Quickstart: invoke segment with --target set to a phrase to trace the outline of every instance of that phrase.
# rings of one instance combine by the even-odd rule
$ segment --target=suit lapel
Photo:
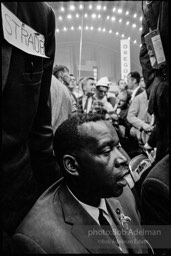
[[[8,75],[10,64],[11,57],[13,46],[11,45],[3,39],[2,48],[2,91],[3,91],[5,86]],[[15,16],[17,13],[17,9],[18,3],[16,2],[7,2],[9,3],[4,3],[5,7],[8,8]]]
[[[135,243],[135,241],[139,240],[139,241],[141,240],[143,245],[142,237],[136,237],[134,234],[134,229],[137,228],[140,230],[140,225],[139,227],[138,223],[133,222],[132,220],[125,223],[125,225],[123,225],[121,224],[120,215],[121,214],[124,214],[125,216],[123,209],[118,199],[107,199],[106,202],[107,208],[108,206],[108,211],[110,212],[111,216],[115,223],[117,227],[121,232],[122,238],[124,242],[125,240],[125,244],[129,253],[142,253],[142,248],[141,243]],[[118,214],[116,213],[118,210],[119,208],[120,214]],[[145,247],[145,252],[146,250],[146,245],[144,245]]]
[[[70,193],[67,188],[66,185],[62,185],[59,192],[59,197],[63,211],[64,215],[64,221],[69,224],[73,225],[72,229],[72,233],[76,238],[89,252],[94,253],[121,253],[121,252],[118,248],[112,241],[109,236],[106,235],[101,228],[96,222],[85,210],[79,203]]]

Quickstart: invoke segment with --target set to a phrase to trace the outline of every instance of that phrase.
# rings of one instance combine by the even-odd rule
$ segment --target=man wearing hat
[[[114,112],[114,110],[112,104],[107,101],[107,93],[109,89],[109,86],[111,83],[108,79],[107,77],[103,77],[99,79],[96,85],[96,90],[95,97],[103,103],[104,107],[104,108],[109,114],[113,114]]]

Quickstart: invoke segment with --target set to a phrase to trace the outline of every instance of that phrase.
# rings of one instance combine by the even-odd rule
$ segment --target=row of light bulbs
[[[137,26],[134,22],[132,25],[132,28],[136,28]],[[116,19],[116,18],[112,16],[111,19],[113,21],[117,20]],[[70,15],[67,16],[68,19],[72,19],[72,16]],[[59,20],[62,21],[63,20],[61,16],[59,16]],[[128,21],[127,20],[126,25],[129,25],[130,23],[130,21]],[[123,22],[122,21],[122,19],[119,19],[119,23]],[[107,16],[107,20],[109,20],[110,16]],[[141,28],[140,26],[139,31],[142,31],[142,27]],[[87,16],[84,17],[87,18]],[[93,16],[92,17],[93,19]]]
[[[95,13],[92,13],[91,16],[93,19],[97,19],[96,18],[100,19],[101,18],[101,14],[96,15],[98,14]],[[67,19],[72,19],[72,15],[70,14],[68,14],[67,17]],[[113,15],[111,18],[112,21],[115,21],[116,19]],[[77,18],[79,18],[80,15],[78,13],[74,16]],[[86,12],[84,15],[85,18],[88,18],[88,14]],[[109,14],[106,18],[108,21],[110,18]],[[62,20],[63,19],[62,16],[59,16],[59,20]],[[141,16],[139,20],[142,21],[142,17]],[[122,20],[121,18],[120,20]]]
[[[107,32],[110,34],[114,34],[111,29],[108,31],[105,29],[107,28],[103,28],[103,29],[100,27],[97,29],[98,31]],[[61,31],[66,31],[69,29],[65,27],[64,26],[63,30],[59,30],[57,27],[56,32],[59,33]],[[85,30],[94,30],[94,27],[93,26],[89,27],[87,26],[86,25]],[[115,32],[115,35],[118,36],[119,36],[119,32]],[[72,26],[70,30],[72,30],[72,31],[76,29]],[[137,42],[137,40],[133,40],[133,43],[136,44]],[[126,36],[123,34],[120,36],[123,38]],[[81,30],[81,26],[79,26],[78,29]],[[126,38],[130,40],[131,40],[131,37]],[[141,43],[140,46],[141,48]]]
[[[116,9],[116,7],[113,7],[112,11],[116,13],[121,14],[123,13],[123,10],[120,8]],[[103,10],[106,11],[107,7],[105,6],[102,7],[101,5],[97,5],[96,8],[97,11]],[[72,11],[76,11],[74,10],[76,9],[74,5],[70,5],[69,9]],[[82,11],[84,7],[81,3],[79,6],[80,11],[81,9]],[[93,8],[94,7],[90,4],[88,7],[89,10],[92,10]],[[62,12],[66,11],[64,10],[66,9],[62,6],[60,10]],[[136,18],[137,17],[137,13],[134,13],[133,18]],[[128,9],[125,13],[125,15],[129,15],[129,12]],[[142,21],[142,15],[140,18],[140,21]]]

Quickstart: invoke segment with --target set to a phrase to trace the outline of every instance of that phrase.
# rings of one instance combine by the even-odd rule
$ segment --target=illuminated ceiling
[[[60,34],[68,32],[72,33],[81,30],[82,24],[84,33],[93,33],[94,37],[96,33],[100,33],[104,36],[106,34],[110,34],[112,41],[114,36],[116,39],[129,38],[131,43],[136,45],[136,47],[140,47],[140,37],[142,28],[141,26],[142,20],[142,16],[141,1],[104,1],[74,2],[71,1],[67,2],[48,2],[53,8],[56,14],[56,33]]]

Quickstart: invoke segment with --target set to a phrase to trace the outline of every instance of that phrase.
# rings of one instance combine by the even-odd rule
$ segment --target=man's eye
[[[104,154],[102,155],[108,156],[110,153],[112,149],[111,147],[108,147],[104,149],[102,153]]]

